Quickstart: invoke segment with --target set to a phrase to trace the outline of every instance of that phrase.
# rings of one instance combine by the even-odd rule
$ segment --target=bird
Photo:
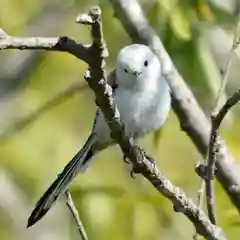
[[[120,114],[121,121],[124,123],[124,129],[127,135],[136,140],[145,135],[162,127],[168,117],[171,107],[171,91],[165,76],[162,72],[162,64],[158,58],[148,46],[141,44],[132,44],[122,48],[117,55],[115,75],[115,87],[113,92],[113,96]],[[34,225],[38,221],[47,213],[54,204],[60,195],[63,195],[68,188],[70,184],[79,174],[84,172],[99,152],[116,143],[112,138],[110,129],[99,107],[98,106],[95,116],[91,133],[83,147],[76,154],[68,164],[64,168],[37,203],[28,220],[27,227]]]

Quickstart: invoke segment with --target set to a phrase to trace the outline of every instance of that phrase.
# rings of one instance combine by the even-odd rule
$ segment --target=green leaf
[[[192,36],[190,27],[190,23],[187,17],[185,12],[179,7],[176,7],[171,11],[170,16],[170,24],[173,31],[175,35],[179,38],[183,40],[188,41],[190,40]]]

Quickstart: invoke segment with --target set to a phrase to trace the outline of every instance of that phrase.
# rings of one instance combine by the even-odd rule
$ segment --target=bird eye
[[[126,68],[125,67],[124,70],[127,74],[128,72]]]
[[[144,63],[144,66],[147,67],[148,66],[148,62],[147,59]]]

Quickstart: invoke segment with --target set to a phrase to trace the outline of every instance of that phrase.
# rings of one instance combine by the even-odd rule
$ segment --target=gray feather
[[[49,210],[56,201],[59,196],[65,192],[68,187],[70,183],[78,173],[82,171],[88,163],[89,160],[93,157],[94,153],[92,147],[95,142],[95,135],[96,134],[92,133],[83,147],[73,158],[65,167],[61,173],[59,174],[57,178],[47,190],[37,203],[35,208],[32,212],[29,218],[27,227],[30,227],[43,217]]]

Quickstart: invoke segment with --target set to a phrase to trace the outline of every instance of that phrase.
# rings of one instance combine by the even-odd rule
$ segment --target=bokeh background
[[[30,229],[25,228],[28,217],[36,202],[64,166],[84,143],[90,131],[95,110],[94,95],[84,82],[83,75],[87,65],[66,53],[34,51],[7,50],[0,52],[0,129],[1,133],[0,144],[0,240],[36,239],[47,240],[79,239],[74,222],[62,198],[42,220]],[[71,186],[71,191],[82,220],[90,239],[140,240],[169,239],[192,239],[194,229],[189,221],[182,215],[174,212],[170,203],[154,190],[150,184],[138,175],[134,181],[129,174],[130,167],[123,163],[120,149],[116,146],[101,153],[86,173],[78,177]],[[238,0],[182,0],[142,0],[141,3],[150,22],[159,35],[178,69],[191,88],[205,112],[209,114],[217,94],[221,78],[221,69],[225,68],[230,55],[234,30],[236,25],[236,16],[240,9]],[[65,35],[73,37],[83,43],[91,43],[89,28],[73,23],[77,14],[85,11],[93,4],[99,4],[103,12],[103,23],[105,38],[110,54],[107,63],[108,71],[114,67],[116,55],[121,48],[131,42],[118,20],[114,16],[114,12],[108,0],[72,0],[68,1],[58,0],[0,0],[0,25],[9,35],[24,36],[56,36]],[[157,165],[173,183],[182,187],[191,198],[196,199],[196,194],[200,186],[200,180],[194,172],[194,166],[201,158],[191,142],[182,130],[173,111],[167,123],[162,131],[149,135],[140,141],[140,145],[157,160]],[[239,239],[240,231],[240,221],[238,212],[232,205],[221,187],[217,183],[217,207],[218,223],[225,231],[229,239]],[[224,122],[221,132],[233,154],[240,160],[239,135],[240,126],[239,117],[239,109],[235,108]],[[240,48],[234,54],[232,67],[226,91],[227,96],[239,87]],[[65,88],[70,92],[64,96]],[[41,108],[48,101],[52,102]]]

